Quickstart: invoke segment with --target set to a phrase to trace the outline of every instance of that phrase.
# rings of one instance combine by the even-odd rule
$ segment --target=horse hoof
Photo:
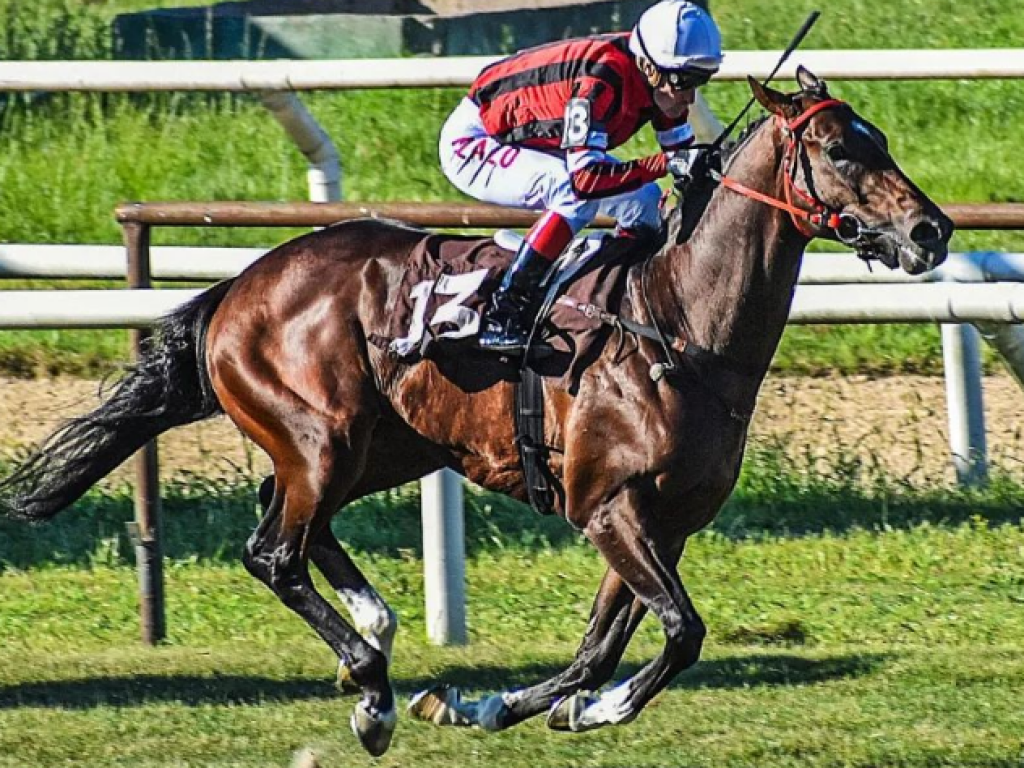
[[[597,703],[598,699],[591,692],[583,691],[564,697],[555,702],[549,712],[546,723],[548,727],[556,731],[571,732],[581,732],[599,727],[597,724],[586,725],[583,720],[583,715],[587,707]]]
[[[350,670],[348,666],[343,663],[339,665],[335,685],[336,689],[343,695],[353,695],[361,692],[360,686],[352,679]]]
[[[393,708],[387,713],[374,712],[361,700],[354,708],[350,723],[353,732],[359,740],[364,749],[373,757],[378,757],[384,754],[390,746],[397,723],[397,714]]]
[[[472,718],[466,713],[461,710],[461,697],[458,689],[445,684],[441,684],[428,689],[413,696],[408,706],[407,711],[412,717],[438,725],[470,726],[475,724]]]

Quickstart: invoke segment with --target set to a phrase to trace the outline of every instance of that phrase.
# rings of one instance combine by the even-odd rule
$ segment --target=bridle
[[[855,215],[831,208],[818,198],[811,189],[801,189],[796,182],[799,161],[803,144],[800,137],[812,117],[825,110],[847,106],[846,102],[836,99],[826,99],[813,105],[794,118],[787,119],[780,115],[775,116],[786,139],[783,161],[785,180],[785,200],[781,200],[749,187],[734,179],[716,171],[712,171],[713,178],[727,188],[734,192],[789,213],[793,224],[800,233],[809,239],[820,236],[823,229],[831,230],[839,242],[856,249],[867,249],[872,241],[880,232],[868,227]],[[802,205],[795,204],[794,197],[798,199]]]
[[[813,194],[813,187],[803,190],[795,183],[802,145],[801,136],[813,116],[828,109],[846,107],[846,102],[835,99],[826,99],[816,103],[791,120],[775,115],[786,140],[783,159],[785,200],[781,200],[749,187],[713,169],[710,176],[725,187],[738,194],[787,212],[797,230],[809,239],[819,236],[825,228],[831,230],[840,242],[856,249],[863,259],[870,258],[870,245],[882,232],[868,227],[856,216],[830,207]],[[673,347],[657,320],[650,301],[647,283],[647,260],[640,269],[640,290],[648,316],[651,320],[651,328],[634,323],[627,329],[659,342],[664,355],[663,360],[651,365],[650,377],[656,382],[677,369]],[[731,416],[742,423],[749,422],[750,414],[726,401],[716,388],[703,382],[724,403]],[[723,358],[714,355],[683,339],[681,343],[683,353],[695,354],[722,363]],[[724,367],[737,370],[736,363],[726,362]],[[713,152],[717,151],[717,141],[707,147]],[[802,202],[804,207],[794,203],[794,196]],[[728,135],[729,128],[718,138]]]

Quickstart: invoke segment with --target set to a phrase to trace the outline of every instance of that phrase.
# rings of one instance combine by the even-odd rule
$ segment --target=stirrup
[[[494,339],[494,343],[490,344],[486,343],[487,330],[480,334],[477,341],[479,349],[484,352],[515,358],[521,358],[526,350],[526,345],[529,340],[529,333],[522,340],[516,339],[510,339],[504,342],[499,338]],[[554,348],[545,341],[535,340],[530,343],[528,359],[533,360],[539,360],[547,358],[554,354]],[[494,336],[499,336],[501,331],[497,331]]]
[[[529,332],[522,334],[515,334],[505,328],[498,329],[487,329],[481,332],[478,338],[478,345],[482,350],[502,354],[521,355],[524,350],[529,339]]]

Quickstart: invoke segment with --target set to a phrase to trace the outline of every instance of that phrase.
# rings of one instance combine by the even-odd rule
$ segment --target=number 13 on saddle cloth
[[[424,356],[432,358],[485,355],[493,360],[496,355],[478,350],[475,341],[487,303],[514,254],[490,238],[429,234],[411,251],[400,286],[390,298],[389,326],[369,335],[370,342],[413,364]],[[553,351],[529,366],[560,388],[575,393],[582,373],[599,354],[614,329],[595,315],[594,308],[618,315],[625,294],[629,268],[634,262],[630,241],[594,235],[579,240],[567,250],[568,263],[548,280],[559,299],[549,295],[547,303],[551,308],[538,329],[537,338]]]

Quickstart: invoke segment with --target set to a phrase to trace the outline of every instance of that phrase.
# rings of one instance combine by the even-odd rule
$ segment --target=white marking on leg
[[[582,730],[603,725],[611,725],[628,723],[634,719],[636,715],[629,706],[629,699],[633,692],[633,680],[628,680],[600,696],[596,702],[587,706],[580,715],[577,725]]]
[[[398,617],[373,588],[368,586],[360,590],[338,590],[338,596],[350,615],[356,628],[369,644],[384,654],[387,659],[391,659],[394,639],[398,626]]]

